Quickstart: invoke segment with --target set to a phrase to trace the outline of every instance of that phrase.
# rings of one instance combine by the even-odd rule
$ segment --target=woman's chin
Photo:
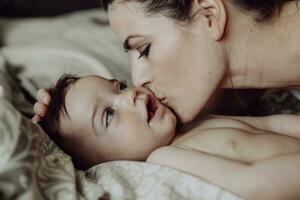
[[[186,124],[192,121],[197,115],[197,113],[195,112],[186,112],[186,110],[183,112],[179,112],[179,114],[177,116],[178,119],[181,124]]]

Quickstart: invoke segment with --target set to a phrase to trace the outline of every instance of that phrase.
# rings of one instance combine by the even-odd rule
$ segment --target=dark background
[[[96,8],[100,8],[100,0],[0,0],[0,16],[11,17],[24,17],[53,16],[65,13],[81,10]]]

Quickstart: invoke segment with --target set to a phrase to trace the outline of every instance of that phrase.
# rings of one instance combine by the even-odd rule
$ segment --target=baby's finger
[[[37,98],[39,102],[45,104],[45,105],[49,105],[50,101],[51,101],[51,97],[49,93],[46,89],[40,89],[37,93]]]
[[[40,122],[42,118],[38,115],[34,115],[34,116],[31,120],[35,123],[39,122],[39,120]]]
[[[39,102],[36,102],[34,105],[33,109],[35,113],[36,114],[42,116],[40,117],[44,117],[46,114],[47,110],[47,106]]]

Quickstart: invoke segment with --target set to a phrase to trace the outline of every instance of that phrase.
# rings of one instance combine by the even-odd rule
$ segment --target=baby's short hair
[[[69,117],[66,107],[65,102],[66,95],[69,89],[76,81],[80,79],[80,77],[70,74],[63,74],[59,79],[54,87],[47,90],[51,96],[51,100],[46,114],[41,121],[40,124],[49,137],[65,152],[71,156],[75,167],[79,169],[85,169],[89,166],[85,166],[85,162],[81,162],[80,156],[75,153],[77,152],[72,151],[70,146],[68,145],[70,141],[60,132],[60,120],[62,115]]]

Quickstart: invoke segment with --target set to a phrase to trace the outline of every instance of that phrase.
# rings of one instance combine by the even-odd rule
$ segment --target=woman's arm
[[[279,199],[295,199],[300,197],[300,154],[293,154],[272,158],[258,162],[254,164],[250,165],[214,156],[193,150],[182,149],[170,146],[166,146],[155,151],[148,157],[147,161],[159,164],[170,166],[202,178],[247,199],[270,199],[274,200]]]

